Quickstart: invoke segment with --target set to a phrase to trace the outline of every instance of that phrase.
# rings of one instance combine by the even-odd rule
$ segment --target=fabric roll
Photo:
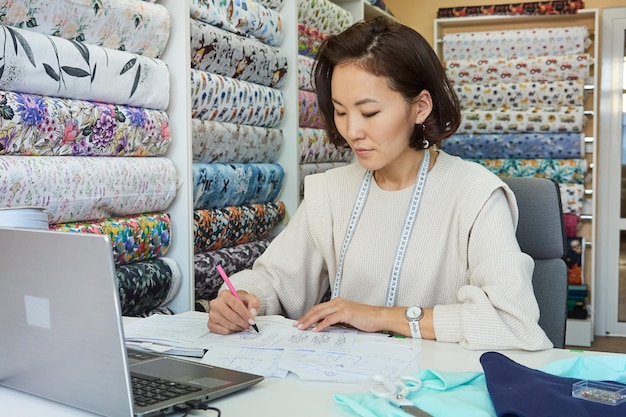
[[[131,53],[68,40],[53,36],[48,36],[32,31],[0,25],[0,45],[3,45],[3,70],[0,74],[0,83],[3,89],[16,92],[73,99],[92,100],[100,102],[165,110],[169,102],[169,70],[163,61]],[[154,88],[157,84],[161,88]]]
[[[352,25],[352,14],[347,10],[329,0],[315,0],[313,1],[298,1],[298,22],[301,22],[310,27],[314,27],[323,32],[332,35],[338,34]]]
[[[194,162],[211,163],[217,162],[224,163],[272,163],[277,160],[283,141],[283,131],[279,129],[266,128],[229,123],[192,119],[192,157]]]
[[[462,122],[456,133],[492,133],[496,132],[505,133],[538,132],[582,132],[586,121],[583,106],[566,106],[557,108],[541,107],[535,107],[520,111],[504,109],[488,110],[462,110]]]
[[[304,196],[304,178],[308,175],[325,172],[327,170],[347,165],[351,162],[323,162],[321,163],[308,163],[300,164],[299,167],[300,194],[300,196]]]
[[[50,225],[50,230],[68,232],[100,234],[109,236],[111,242],[114,261],[116,265],[121,265],[139,261],[151,260],[165,255],[170,247],[171,223],[169,215],[165,213],[146,213],[132,216],[101,219],[83,222],[61,223]]]
[[[277,89],[220,75],[191,69],[191,91],[192,117],[204,120],[209,120],[265,127],[275,127],[282,121],[284,114],[284,100],[282,91]]]
[[[309,163],[332,162],[349,161],[353,155],[352,151],[349,147],[339,148],[330,143],[323,129],[305,128],[302,127],[298,129],[298,141],[300,153],[300,164]]]
[[[257,1],[241,0],[227,2],[218,0],[191,0],[191,18],[199,20],[241,36],[251,36],[269,45],[276,46],[280,45],[284,35],[281,16],[276,10],[267,7]]]
[[[257,0],[258,3],[273,10],[280,11],[282,8],[284,4],[285,0]]]
[[[563,132],[561,133],[526,133],[506,134],[494,133],[472,134],[456,134],[447,139],[441,146],[446,153],[466,158],[479,159],[541,159],[545,158],[564,159],[584,158],[584,133]]]
[[[192,68],[270,87],[279,88],[283,85],[288,67],[287,58],[281,54],[279,50],[271,46],[264,44],[256,39],[239,36],[205,23],[192,19],[190,23],[191,45],[191,64]]]
[[[452,82],[456,84],[475,83],[481,83],[485,84],[504,83],[547,82],[569,80],[580,80],[584,81],[589,78],[590,68],[594,61],[590,54],[578,54],[576,55],[560,55],[556,56],[515,59],[491,59],[483,58],[479,59],[447,60],[445,64],[446,68],[446,73]]]
[[[444,18],[476,16],[507,15],[562,15],[575,14],[579,9],[584,8],[584,3],[582,0],[578,1],[566,0],[558,0],[554,1],[542,1],[518,3],[472,6],[448,7],[438,9],[437,18]]]
[[[216,297],[219,289],[223,283],[223,280],[216,269],[216,265],[221,265],[228,276],[245,269],[251,269],[256,260],[265,250],[270,242],[270,238],[258,241],[245,243],[230,247],[194,254],[195,298],[209,300]]]
[[[315,58],[323,41],[325,41],[330,35],[319,30],[317,28],[311,27],[301,22],[298,22],[298,53],[311,58]]]
[[[245,205],[270,202],[276,199],[281,189],[284,177],[284,168],[278,164],[261,163],[255,164],[231,164],[215,163],[207,164],[196,162],[193,165],[193,183],[194,209],[208,209],[220,207]]]
[[[298,87],[300,90],[311,91],[311,92],[315,91],[312,78],[312,73],[315,63],[315,59],[304,55],[298,54]]]
[[[561,183],[559,185],[563,210],[564,213],[571,213],[575,214],[579,216],[583,214],[583,210],[584,194],[585,188],[583,184],[565,184]]]
[[[593,56],[586,54],[570,54],[566,55],[512,59],[490,59],[484,58],[460,60],[446,60],[445,64],[446,72],[451,81],[456,84],[471,83],[481,83],[485,84],[498,83],[515,83],[565,81],[579,80],[586,81],[590,75],[590,67],[594,62]]]
[[[161,56],[167,44],[170,33],[170,13],[164,6],[156,3],[122,0],[93,1],[89,0],[30,0],[26,1],[5,1],[0,4],[0,23],[41,33],[85,43],[134,53],[151,58],[157,58]]]
[[[132,215],[139,213],[160,212],[166,210],[174,199],[178,180],[173,162],[167,158],[136,158],[41,156],[33,157],[0,155],[0,207],[16,207],[29,206],[44,207],[49,216],[49,223],[77,222],[85,220]]]
[[[193,211],[194,229],[194,253],[201,253],[266,239],[275,227],[285,218],[285,206],[282,201],[218,208],[207,210],[197,210]]]
[[[175,261],[170,258],[163,257],[147,261],[140,261],[116,267],[116,275],[120,297],[120,303],[122,315],[129,316],[139,316],[153,309],[164,306],[171,301],[179,289],[181,282],[181,273]]]
[[[548,107],[583,106],[585,96],[584,83],[582,79],[572,81],[535,82],[523,83],[503,83],[481,84],[474,83],[456,84],[454,88],[463,109],[470,110],[493,110],[500,109],[524,110],[534,107]]]
[[[489,58],[495,58],[516,59],[526,57],[548,56],[584,53],[591,43],[588,26],[568,26],[564,27],[534,28],[496,31],[468,32],[445,34],[443,38],[443,55],[445,60],[455,60]]]
[[[299,126],[311,128],[323,128],[321,117],[319,110],[317,97],[316,93],[310,91],[300,90],[298,91],[299,105]]]
[[[168,114],[164,111],[125,106],[4,91],[0,91],[0,111],[3,116],[0,120],[0,154],[33,156],[37,155],[56,156],[160,156],[164,155],[171,141]]]
[[[503,177],[534,177],[549,178],[554,180],[559,183],[568,184],[584,184],[587,167],[587,161],[583,159],[535,159],[531,160],[519,159],[495,159],[487,160],[469,159],[484,166],[496,175]]]

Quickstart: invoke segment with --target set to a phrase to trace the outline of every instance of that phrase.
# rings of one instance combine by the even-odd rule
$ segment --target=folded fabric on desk
[[[485,372],[444,372],[428,369],[421,371],[414,375],[423,381],[423,386],[420,390],[412,392],[407,397],[414,405],[435,417],[461,416],[466,417],[490,416],[497,417],[579,417],[596,416],[609,417],[626,415],[626,403],[616,406],[608,406],[571,397],[571,384],[580,380],[613,381],[622,383],[626,382],[626,355],[580,356],[553,362],[537,370],[527,368],[496,352],[487,352],[481,356],[481,363]],[[387,416],[407,417],[406,413],[386,400],[369,393],[356,393],[354,394],[335,394],[335,401],[345,406],[357,415],[366,417]],[[563,394],[553,395],[551,393],[559,383],[567,384],[568,397]],[[585,403],[574,409],[564,405],[553,405],[572,402]]]
[[[626,381],[626,370],[623,359],[619,367],[615,359],[604,362],[597,358],[593,359],[594,367],[579,357],[569,366],[555,366],[554,370],[566,376],[559,376],[526,367],[517,363],[497,352],[487,352],[481,356],[481,363],[485,372],[485,380],[498,417],[599,417],[626,416],[626,403],[615,406],[579,399],[572,396],[572,385],[581,380],[581,370],[585,379],[607,379],[607,374],[614,376],[609,379]]]

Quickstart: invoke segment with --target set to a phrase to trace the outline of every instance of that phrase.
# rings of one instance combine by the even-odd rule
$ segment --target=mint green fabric
[[[430,369],[426,369],[413,375],[423,380],[423,388],[416,392],[411,393],[408,397],[416,406],[429,413],[434,417],[446,417],[460,415],[467,417],[495,417],[496,414],[487,389],[484,373],[480,372],[441,372]],[[554,375],[571,378],[611,381],[626,383],[626,355],[614,355],[582,356],[552,362],[538,369],[544,372]],[[336,402],[344,406],[356,415],[364,417],[408,417],[407,413],[384,399],[376,397],[370,393],[357,393],[353,394],[335,394],[334,398]]]

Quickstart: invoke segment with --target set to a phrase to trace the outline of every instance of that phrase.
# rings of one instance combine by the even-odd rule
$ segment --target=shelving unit
[[[477,31],[523,29],[537,27],[587,26],[593,43],[588,50],[595,58],[599,56],[599,23],[600,17],[597,9],[582,9],[573,15],[537,15],[503,16],[485,16],[450,18],[439,18],[434,20],[434,48],[438,55],[442,58],[443,36],[447,33],[470,32]],[[585,126],[585,136],[584,146],[588,167],[588,173],[585,185],[583,212],[580,218],[581,226],[579,233],[585,240],[584,276],[585,282],[589,287],[590,293],[589,300],[593,298],[593,288],[596,271],[596,248],[593,244],[596,240],[596,225],[594,219],[596,215],[595,189],[598,183],[596,177],[598,125],[597,111],[599,100],[599,73],[597,65],[592,65],[590,79],[586,81],[585,89],[588,93],[585,102],[585,114],[588,120]],[[594,319],[593,304],[589,301],[591,308],[590,317],[586,320],[568,319],[568,328],[566,338],[566,344],[582,346],[590,346],[594,334],[593,329]]]
[[[194,303],[194,269],[193,222],[191,214],[193,212],[192,177],[190,74],[190,0],[163,0],[159,2],[169,10],[171,18],[171,36],[162,58],[170,68],[170,104],[168,110],[172,140],[166,156],[174,162],[181,184],[174,201],[169,209],[172,225],[172,238],[168,256],[175,259],[181,270],[182,280],[179,292],[168,306],[176,313],[192,310]],[[297,134],[298,115],[297,84],[297,4],[293,1],[286,1],[281,11],[285,36],[279,48],[288,59],[288,71],[282,91],[284,92],[285,114],[282,123],[277,127],[284,131],[285,141],[282,146],[278,161],[285,169],[285,175],[282,191],[277,200],[285,202],[287,217],[294,213],[298,204],[298,163]]]
[[[395,20],[393,16],[388,13],[364,0],[332,0],[334,3],[339,5],[351,13],[355,22],[362,20],[368,20],[379,16],[383,16]]]

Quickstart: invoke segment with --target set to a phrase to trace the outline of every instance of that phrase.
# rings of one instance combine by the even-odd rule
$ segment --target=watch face
[[[420,319],[423,313],[421,307],[417,306],[411,306],[406,310],[406,314],[407,318],[412,319]]]

